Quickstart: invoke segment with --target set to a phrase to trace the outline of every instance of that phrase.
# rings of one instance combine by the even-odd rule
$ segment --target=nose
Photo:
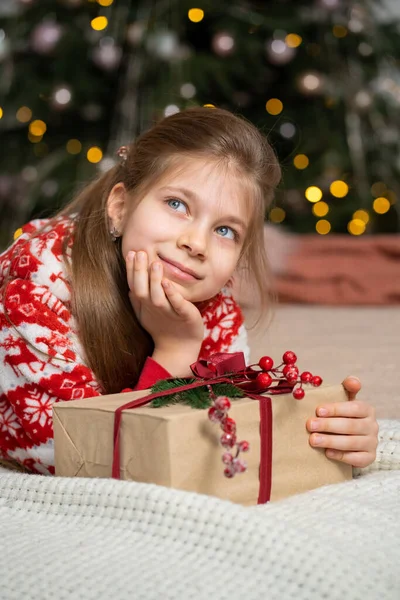
[[[177,246],[181,249],[185,250],[190,255],[201,259],[205,259],[207,255],[207,238],[206,233],[202,231],[200,227],[192,227],[182,232],[177,241]]]

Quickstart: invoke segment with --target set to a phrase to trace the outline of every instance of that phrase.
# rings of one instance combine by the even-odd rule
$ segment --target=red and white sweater
[[[45,220],[35,220],[24,226],[16,240],[0,257],[0,458],[15,460],[34,473],[54,474],[54,453],[52,419],[52,406],[54,402],[93,397],[101,394],[100,386],[90,368],[85,364],[74,318],[71,313],[71,300],[70,287],[62,253],[63,241],[74,225],[69,218],[59,218],[54,225]],[[216,352],[243,351],[248,361],[247,337],[241,310],[228,292],[224,290],[208,303],[202,311],[205,331],[200,356],[206,357]],[[136,389],[144,389],[169,373],[149,357],[140,376]],[[71,255],[71,243],[66,252]]]

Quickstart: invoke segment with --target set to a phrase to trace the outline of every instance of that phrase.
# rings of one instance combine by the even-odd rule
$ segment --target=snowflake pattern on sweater
[[[71,291],[65,262],[63,258],[63,245],[72,232],[73,220],[61,217],[54,221],[33,220],[22,228],[22,233],[0,257],[0,458],[15,460],[33,473],[54,474],[54,454],[52,416],[53,402],[94,397],[102,393],[93,371],[85,364],[74,317],[71,313]],[[242,311],[226,289],[204,305],[201,311],[205,328],[204,340],[200,352],[202,358],[221,352],[243,351],[247,362],[249,355]],[[71,257],[72,240],[66,247],[66,256]]]

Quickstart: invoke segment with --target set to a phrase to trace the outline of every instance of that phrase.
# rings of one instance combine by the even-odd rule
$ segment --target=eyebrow
[[[177,193],[181,194],[185,196],[191,200],[196,202],[200,202],[200,198],[196,193],[189,189],[180,187],[175,187],[168,186],[161,188],[161,191],[169,191],[172,193]],[[245,230],[247,230],[248,226],[242,219],[233,215],[229,215],[220,220],[222,221],[227,221],[235,224],[241,226]]]

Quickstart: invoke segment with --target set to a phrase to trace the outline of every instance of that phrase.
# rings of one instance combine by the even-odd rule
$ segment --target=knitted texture
[[[59,600],[156,600],[162,599],[193,600],[257,600],[264,598],[271,600],[373,600],[398,600],[400,588],[400,470],[368,473],[352,481],[325,487],[274,503],[247,508],[214,498],[152,485],[106,479],[74,479],[9,473],[0,475],[0,522],[2,557],[0,564],[0,597],[4,600],[40,600],[53,597]],[[395,453],[389,441],[399,446],[400,423],[392,422],[382,428],[380,446],[381,464],[388,464]]]

